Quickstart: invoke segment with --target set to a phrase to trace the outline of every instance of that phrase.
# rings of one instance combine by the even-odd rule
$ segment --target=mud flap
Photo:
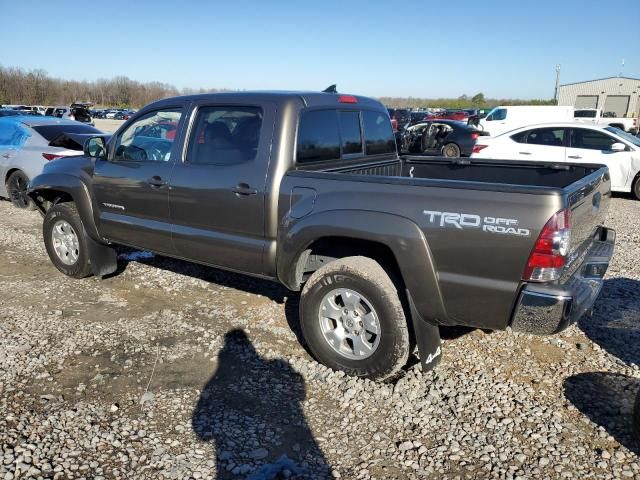
[[[431,324],[424,320],[418,312],[409,291],[407,289],[407,297],[409,304],[412,323],[423,371],[425,372],[434,368],[441,362],[442,353],[439,326]]]
[[[94,240],[88,235],[85,232],[85,237],[88,249],[89,262],[91,266],[92,272],[95,276],[101,277],[112,273],[117,270],[117,254],[115,249]]]

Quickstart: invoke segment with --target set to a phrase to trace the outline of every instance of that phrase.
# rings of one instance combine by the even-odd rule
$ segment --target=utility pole
[[[554,100],[556,105],[558,105],[558,95],[559,87],[560,75],[561,65],[557,63],[556,68],[556,78],[554,96]]]

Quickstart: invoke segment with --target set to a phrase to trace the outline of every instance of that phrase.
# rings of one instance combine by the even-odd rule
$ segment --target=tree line
[[[0,105],[14,104],[37,105],[69,105],[75,102],[89,102],[99,106],[129,108],[139,108],[153,101],[177,95],[229,91],[228,89],[199,89],[185,88],[181,90],[170,84],[159,82],[150,82],[144,83],[133,80],[125,76],[117,76],[109,79],[103,78],[92,81],[81,81],[52,78],[43,69],[26,70],[14,67],[4,67],[0,65]],[[380,101],[389,107],[402,108],[417,108],[438,107],[455,109],[466,108],[489,108],[500,104],[519,105],[527,104],[534,105],[554,105],[554,100],[486,99],[481,92],[471,97],[463,95],[455,99],[445,98],[431,99],[425,98],[381,97]]]
[[[527,100],[521,99],[497,99],[485,98],[484,94],[479,93],[471,97],[467,96],[466,94],[454,99],[448,98],[438,98],[434,99],[407,97],[409,98],[397,97],[382,97],[378,99],[387,106],[394,108],[430,108],[437,107],[449,109],[461,109],[474,108],[483,109],[492,108],[499,105],[555,105],[555,100],[551,99],[531,99]]]
[[[118,76],[108,79],[103,78],[92,81],[81,81],[52,78],[42,69],[26,70],[20,68],[0,66],[0,105],[12,104],[41,105],[69,105],[75,102],[88,102],[101,106],[128,108],[137,108],[159,99],[184,94],[202,93],[224,91],[219,89],[198,89],[186,88],[179,91],[174,85],[158,82],[141,83],[124,76]]]

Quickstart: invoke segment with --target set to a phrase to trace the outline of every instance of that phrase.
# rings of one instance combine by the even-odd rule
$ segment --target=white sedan
[[[494,137],[480,137],[473,149],[472,158],[584,163],[603,164],[609,167],[612,191],[631,192],[640,200],[640,138],[634,136],[613,127],[590,126],[573,123],[549,123],[522,127]]]

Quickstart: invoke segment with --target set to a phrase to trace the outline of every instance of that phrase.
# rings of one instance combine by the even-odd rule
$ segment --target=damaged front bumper
[[[587,312],[591,310],[602,287],[603,279],[613,254],[615,241],[615,231],[601,226],[599,240],[593,242],[579,268],[563,284],[539,284],[529,283],[524,286],[519,296],[510,327],[515,331],[543,335],[558,333],[577,321]]]

